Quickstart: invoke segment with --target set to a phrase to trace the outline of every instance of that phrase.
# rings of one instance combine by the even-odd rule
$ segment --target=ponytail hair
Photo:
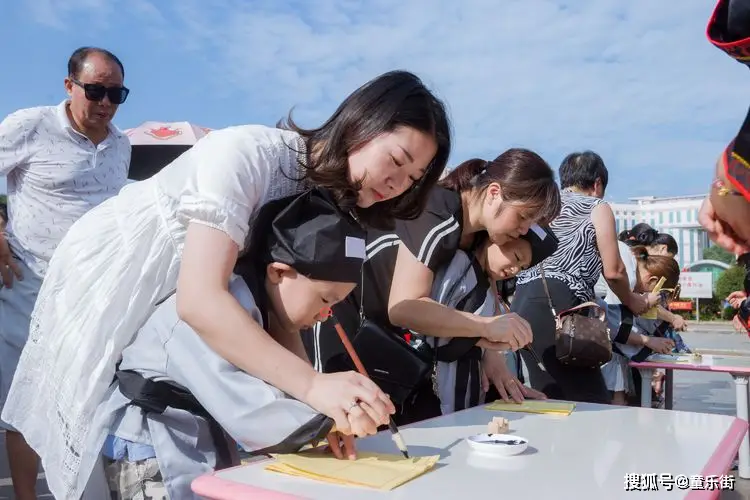
[[[652,255],[648,253],[648,249],[644,246],[633,246],[631,249],[635,257],[639,267],[643,266],[648,273],[654,276],[665,278],[664,287],[672,289],[676,287],[679,281],[680,269],[676,260],[670,257],[659,255]]]
[[[652,247],[658,245],[665,245],[669,253],[673,255],[677,255],[679,249],[676,240],[670,235],[666,233],[660,233],[649,225],[645,223],[639,223],[629,230],[622,231],[618,236],[618,240],[627,244],[632,247],[637,246]]]
[[[670,234],[664,233],[658,233],[657,237],[653,241],[652,245],[665,245],[669,253],[673,255],[677,255],[679,248],[675,239]]]
[[[500,184],[503,201],[511,204],[522,205],[535,213],[535,219],[539,224],[546,225],[558,216],[561,208],[561,203],[559,189],[555,181],[553,170],[539,155],[530,150],[519,148],[511,148],[490,162],[480,159],[471,159],[462,163],[441,180],[439,184],[446,188],[460,193],[465,192],[484,193],[491,183]]]
[[[489,162],[481,159],[476,158],[465,161],[452,170],[439,181],[439,185],[453,191],[459,192],[470,191],[474,185],[473,180],[478,178]]]

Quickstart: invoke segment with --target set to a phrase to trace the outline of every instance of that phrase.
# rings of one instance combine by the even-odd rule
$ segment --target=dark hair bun
[[[651,228],[643,231],[636,235],[635,239],[638,244],[646,246],[651,246],[657,238],[659,234],[655,229]]]

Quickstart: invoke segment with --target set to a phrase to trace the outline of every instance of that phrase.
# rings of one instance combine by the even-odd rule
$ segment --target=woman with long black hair
[[[334,308],[337,317],[357,343],[357,336],[368,335],[359,330],[360,314],[394,337],[414,332],[418,336],[459,339],[467,345],[467,351],[475,346],[493,351],[516,350],[531,342],[531,333],[527,322],[515,314],[473,314],[477,310],[459,310],[440,303],[435,292],[437,274],[443,272],[461,249],[471,256],[487,239],[499,246],[521,238],[534,224],[548,224],[559,213],[560,199],[553,171],[539,155],[524,149],[510,149],[491,161],[472,159],[461,164],[443,179],[431,193],[425,210],[419,218],[411,221],[398,221],[395,231],[368,231],[367,259],[363,271],[363,283],[346,302]],[[416,421],[440,414],[440,403],[433,390],[432,381],[428,379],[408,381],[414,386],[408,388],[408,400],[403,401],[397,418],[400,423]],[[338,339],[327,324],[321,324],[309,349],[320,370],[334,371],[346,366],[346,355],[339,355]],[[501,356],[494,356],[490,362],[505,363]],[[381,378],[387,384],[387,375]]]
[[[323,126],[304,130],[290,119],[277,129],[253,124],[213,131],[152,178],[126,186],[119,194],[86,214],[71,228],[54,254],[33,313],[29,340],[25,347],[1,418],[18,429],[42,460],[50,489],[56,498],[78,498],[85,485],[81,483],[97,460],[104,435],[90,436],[89,421],[113,379],[117,359],[158,303],[175,290],[179,316],[215,351],[232,364],[334,418],[339,431],[348,433],[350,418],[365,418],[358,402],[366,402],[383,419],[394,409],[390,401],[370,380],[356,373],[319,374],[299,356],[303,351],[298,332],[274,331],[276,340],[266,333],[228,291],[229,278],[262,205],[316,186],[332,191],[338,206],[370,225],[388,225],[396,218],[412,219],[421,213],[429,193],[442,174],[450,153],[450,129],[445,107],[414,74],[400,71],[383,74],[351,93]],[[331,299],[315,296],[322,309]]]

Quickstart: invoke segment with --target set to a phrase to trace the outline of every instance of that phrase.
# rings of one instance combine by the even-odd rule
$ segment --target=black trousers
[[[533,333],[533,348],[540,356],[547,372],[542,371],[528,352],[524,350],[520,351],[529,372],[530,383],[533,388],[546,394],[549,398],[583,402],[608,404],[612,401],[599,368],[582,368],[565,365],[558,361],[555,352],[555,322],[540,278],[529,283],[517,286],[511,309],[529,322]],[[546,279],[555,309],[559,312],[577,306],[580,302],[562,281],[552,278]]]

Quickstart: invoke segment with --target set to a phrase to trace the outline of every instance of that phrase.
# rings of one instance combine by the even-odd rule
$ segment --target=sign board
[[[693,301],[673,301],[669,303],[669,310],[678,311],[693,311]]]
[[[707,298],[709,299],[713,297],[713,274],[710,272],[686,272],[682,271],[680,275],[679,282],[681,287],[680,298]]]

